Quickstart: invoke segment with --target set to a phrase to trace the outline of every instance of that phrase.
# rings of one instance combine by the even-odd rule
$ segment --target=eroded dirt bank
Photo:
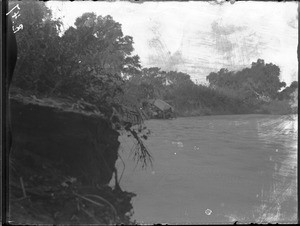
[[[131,198],[134,194],[122,191],[117,185],[115,190],[107,186],[112,177],[115,169],[115,163],[118,157],[119,143],[118,139],[119,133],[113,129],[109,120],[93,106],[84,102],[73,103],[67,100],[48,98],[37,98],[33,96],[18,95],[12,95],[10,101],[12,137],[12,147],[10,155],[10,196],[9,215],[10,221],[20,224],[37,223],[99,223],[103,224],[112,223],[130,223],[130,212],[132,211]]]

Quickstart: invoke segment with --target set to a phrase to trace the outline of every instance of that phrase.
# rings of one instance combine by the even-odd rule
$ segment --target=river
[[[123,171],[121,181],[121,186],[124,190],[133,192],[138,195],[132,201],[134,209],[133,219],[142,224],[164,223],[175,224],[194,224],[239,222],[248,223],[280,223],[297,223],[297,153],[298,119],[297,115],[285,116],[259,115],[229,115],[227,116],[208,116],[181,118],[170,120],[150,120],[145,123],[152,132],[145,142],[153,157],[153,166],[144,170],[132,160],[132,140],[125,135],[120,137],[122,151],[121,156],[126,165],[119,159],[116,164],[120,175]]]

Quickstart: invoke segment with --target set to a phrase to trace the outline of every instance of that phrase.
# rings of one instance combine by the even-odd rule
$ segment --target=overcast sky
[[[75,19],[86,12],[94,12],[98,15],[111,15],[115,21],[121,23],[124,35],[133,36],[135,52],[140,56],[142,65],[146,67],[157,66],[165,70],[177,70],[190,74],[193,80],[205,84],[205,78],[211,71],[217,71],[223,67],[234,70],[249,66],[259,58],[264,59],[267,64],[271,62],[281,67],[281,79],[288,84],[294,80],[298,80],[298,66],[297,55],[298,35],[297,2],[280,3],[276,2],[237,2],[233,4],[225,3],[221,5],[204,2],[147,2],[143,3],[117,2],[83,2],[51,1],[46,4],[53,10],[54,16],[61,17],[65,29],[74,25]]]

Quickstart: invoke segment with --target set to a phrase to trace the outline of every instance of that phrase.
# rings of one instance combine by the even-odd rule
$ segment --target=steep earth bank
[[[114,189],[107,186],[115,171],[115,163],[118,157],[119,143],[118,139],[119,133],[113,129],[110,122],[96,107],[84,102],[73,102],[69,100],[54,98],[38,98],[34,96],[17,94],[11,95],[10,102],[12,137],[12,148],[10,152],[10,172],[9,179],[10,189],[9,216],[10,220],[16,223],[105,223],[130,223],[130,212],[132,212],[131,199],[134,194],[122,191],[118,186]]]

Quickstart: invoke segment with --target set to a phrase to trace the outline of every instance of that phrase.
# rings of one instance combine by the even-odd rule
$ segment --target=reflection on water
[[[126,151],[122,156],[126,164],[121,183],[124,189],[138,194],[133,203],[135,213],[133,217],[141,223],[197,224],[201,223],[254,222],[258,223],[267,222],[296,222],[297,210],[297,150],[298,120],[297,116],[237,115],[233,116],[210,116],[187,118],[180,118],[173,120],[151,120],[146,123],[152,133],[146,143],[154,157],[153,169],[143,170],[137,168]],[[129,138],[124,136],[120,139],[123,149],[130,150],[132,144]],[[118,164],[120,172],[123,168],[123,164]]]
[[[269,192],[265,191],[266,196],[261,198],[262,203],[256,211],[260,213],[258,219],[259,222],[297,221],[297,217],[297,161],[297,144],[298,124],[298,120],[296,115],[292,116],[285,116],[275,119],[267,121],[260,121],[258,124],[258,133],[260,138],[263,139],[268,146],[275,148],[275,152],[271,155],[269,160],[274,163],[274,169],[272,173],[272,177],[273,181],[271,185],[269,185]]]

